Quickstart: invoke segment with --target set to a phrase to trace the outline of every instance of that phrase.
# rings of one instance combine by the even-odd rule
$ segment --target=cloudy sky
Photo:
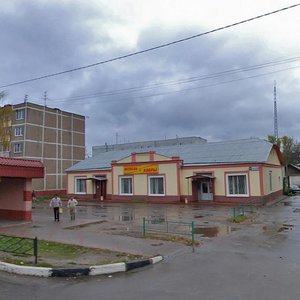
[[[92,145],[98,145],[170,138],[189,136],[200,136],[210,141],[257,137],[264,138],[274,132],[273,123],[274,82],[276,80],[279,136],[288,135],[300,141],[300,110],[299,106],[300,84],[300,6],[212,33],[200,35],[215,29],[296,4],[296,1],[270,0],[233,0],[219,1],[189,0],[30,0],[1,0],[0,23],[1,48],[0,91],[6,91],[6,96],[2,104],[23,102],[26,94],[30,102],[44,104],[44,93],[47,92],[47,105],[86,116],[86,144],[89,152]],[[12,84],[52,74],[87,66],[93,64],[98,65],[76,71],[16,85]],[[179,43],[120,59],[113,59],[190,37],[199,36]]]

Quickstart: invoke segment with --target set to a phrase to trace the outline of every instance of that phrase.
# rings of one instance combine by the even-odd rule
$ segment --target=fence
[[[146,233],[148,232],[162,234],[171,234],[188,236],[191,238],[191,242],[194,252],[195,240],[195,231],[194,222],[186,222],[166,221],[162,221],[158,219],[149,219],[143,218],[143,237],[146,237]]]
[[[246,211],[247,212],[253,213],[254,212],[253,207],[254,206],[235,206],[237,207],[233,207],[232,210],[233,217],[233,221],[236,221],[238,216],[244,216]]]
[[[11,253],[19,255],[34,256],[34,260],[35,264],[37,264],[38,252],[38,242],[37,238],[32,239],[28,238],[15,237],[11,236],[4,235],[0,235],[0,251]]]

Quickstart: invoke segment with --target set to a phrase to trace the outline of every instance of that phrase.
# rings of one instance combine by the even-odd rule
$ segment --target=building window
[[[272,171],[269,171],[269,188],[271,192],[273,190],[272,175]]]
[[[80,177],[76,178],[75,179],[75,193],[78,194],[86,194],[86,178],[81,178],[83,177],[79,178]]]
[[[236,174],[232,175],[227,175],[227,179],[228,195],[233,196],[248,196],[248,178],[247,174]]]
[[[24,109],[20,109],[22,110],[16,110],[16,120],[20,120],[24,119],[25,114]]]
[[[15,136],[23,136],[24,132],[24,128],[22,127],[16,127],[15,130]]]
[[[15,142],[14,146],[13,150],[14,148],[14,153],[21,153],[23,149],[23,145],[20,143],[16,143]]]
[[[149,194],[152,195],[165,195],[164,186],[164,177],[160,176],[153,176],[149,177]]]
[[[132,177],[121,177],[120,180],[120,194],[131,195],[133,194],[132,181]]]

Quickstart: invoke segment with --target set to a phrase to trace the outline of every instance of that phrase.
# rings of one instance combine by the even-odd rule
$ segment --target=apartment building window
[[[165,194],[164,187],[164,177],[162,176],[150,176],[149,179],[149,195],[163,195]]]
[[[16,143],[15,142],[14,146],[13,150],[14,148],[14,153],[21,153],[23,149],[23,145],[20,143]]]
[[[227,175],[227,194],[231,196],[249,196],[248,189],[248,178],[247,174],[229,174],[231,175]]]
[[[85,194],[86,192],[86,178],[84,177],[79,177],[75,178],[75,193],[78,194]]]
[[[25,113],[24,109],[19,109],[21,110],[16,110],[16,120],[20,120],[24,119]]]
[[[133,194],[132,181],[132,177],[121,177],[120,180],[120,194],[127,195],[131,195]]]
[[[15,136],[23,136],[24,134],[24,127],[16,127],[15,130]]]

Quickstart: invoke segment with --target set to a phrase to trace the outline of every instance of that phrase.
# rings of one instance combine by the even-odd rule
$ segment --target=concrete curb
[[[42,277],[74,277],[88,275],[92,276],[99,275],[111,274],[121,272],[126,272],[138,268],[157,263],[163,260],[163,256],[157,256],[148,259],[138,260],[128,262],[111,264],[95,266],[86,267],[62,268],[49,268],[26,266],[21,266],[3,262],[0,262],[0,271],[5,271],[11,273],[22,275],[26,275]]]

